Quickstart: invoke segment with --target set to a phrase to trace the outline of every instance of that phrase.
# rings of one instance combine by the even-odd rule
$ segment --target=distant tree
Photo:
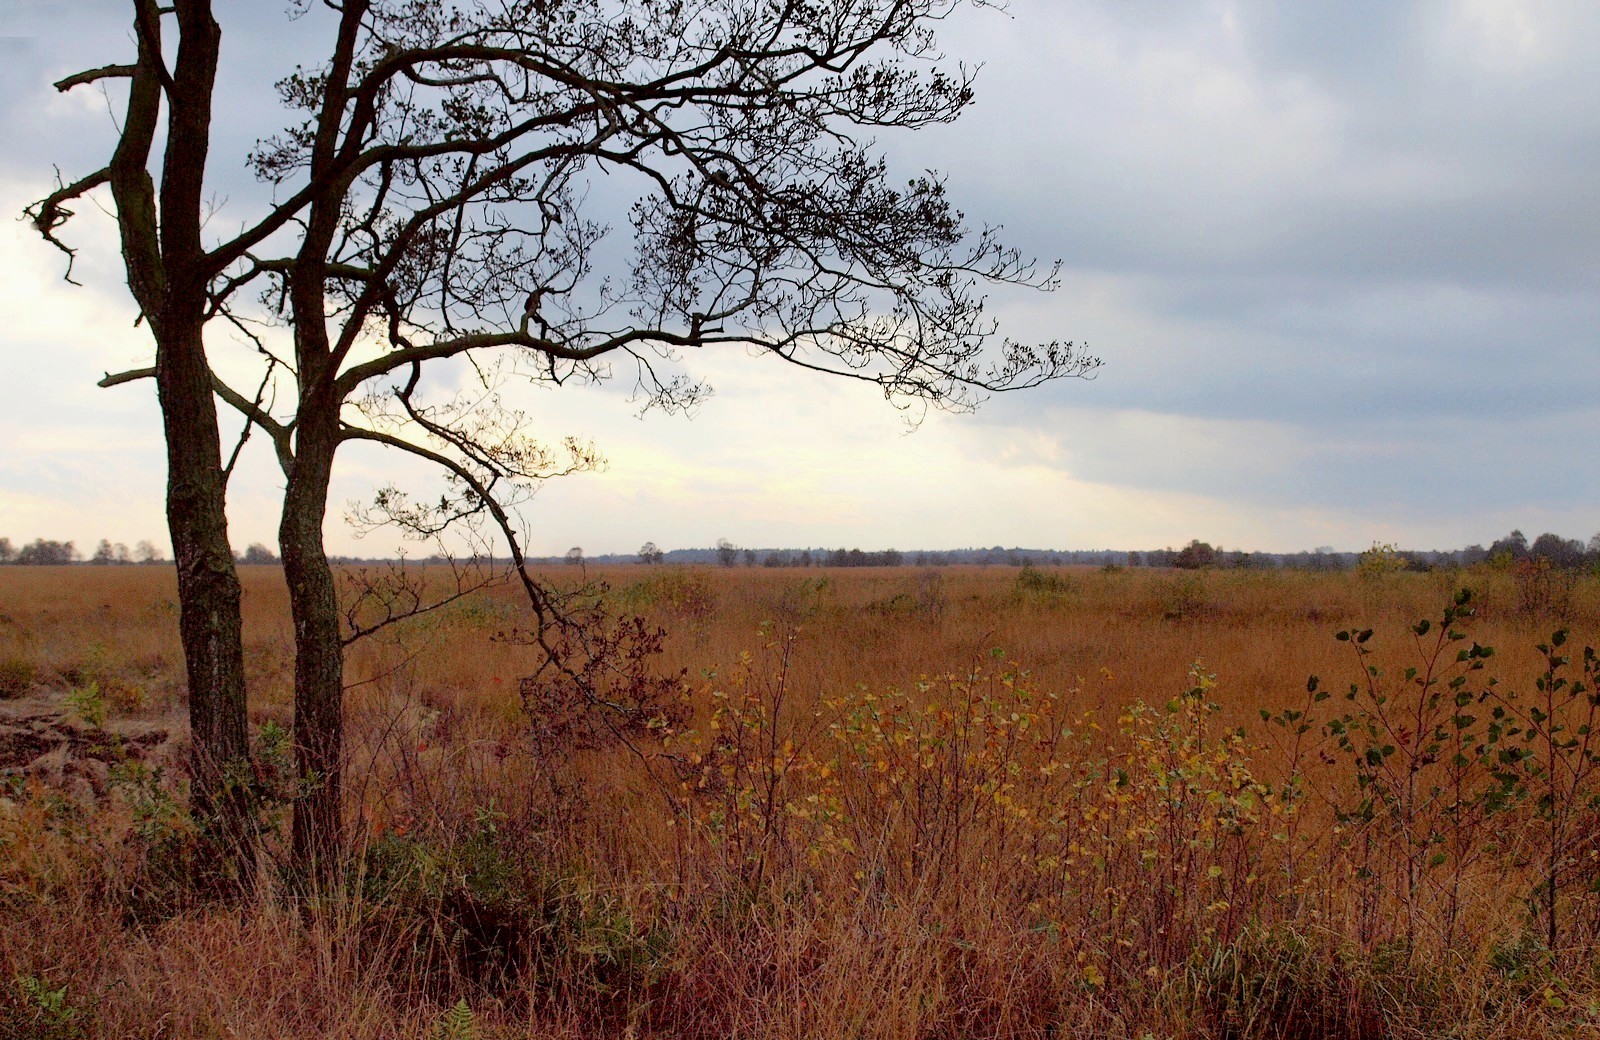
[[[801,552],[799,559],[799,566],[807,568],[813,566],[813,558],[810,549],[806,549]],[[1600,538],[1599,534],[1596,538]]]
[[[135,547],[135,558],[138,563],[145,564],[161,563],[165,561],[164,553],[151,542],[147,540],[140,540]]]
[[[1194,539],[1171,560],[1173,566],[1183,569],[1198,569],[1215,565],[1217,561],[1217,552],[1210,544]]]
[[[716,553],[719,564],[725,567],[733,567],[738,560],[739,548],[726,538],[719,538],[716,544]]]
[[[1524,559],[1529,555],[1529,548],[1526,536],[1519,530],[1515,529],[1506,536],[1493,542],[1488,551],[1489,558],[1493,560],[1499,558],[1516,561]]]
[[[9,538],[0,538],[0,564],[7,564],[13,562],[16,556],[16,551]]]
[[[1344,563],[1339,554],[1330,547],[1323,546],[1311,553],[1304,565],[1310,570],[1320,572],[1327,572],[1338,571],[1344,569]]]
[[[47,566],[57,566],[73,563],[78,556],[72,541],[62,542],[38,538],[18,551],[15,562],[26,565]]]
[[[758,555],[755,549],[747,548],[743,550],[743,558],[745,566],[750,567],[756,566],[758,559]]]
[[[1548,560],[1552,565],[1565,568],[1576,567],[1582,565],[1585,549],[1584,544],[1576,540],[1569,540],[1552,533],[1545,533],[1537,537],[1529,549],[1529,555],[1534,558]]]
[[[638,554],[639,562],[647,565],[660,564],[664,558],[664,554],[653,541],[646,541],[640,548]]]
[[[241,563],[247,565],[278,565],[282,560],[266,545],[258,542],[250,544],[240,559]]]
[[[128,547],[125,543],[118,542],[114,544],[114,558],[116,563],[122,565],[131,564],[133,561],[131,553]]]
[[[582,548],[578,546],[573,546],[567,551],[564,557],[564,562],[569,565],[582,565],[584,562],[584,553]]]
[[[102,539],[99,543],[90,560],[90,564],[101,565],[107,565],[113,563],[115,559],[115,553],[112,545],[108,540]]]

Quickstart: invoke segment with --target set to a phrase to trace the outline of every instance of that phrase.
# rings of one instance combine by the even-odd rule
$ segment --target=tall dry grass
[[[849,571],[602,568],[610,603],[667,630],[660,670],[684,676],[654,741],[570,746],[538,740],[516,692],[532,662],[508,633],[520,618],[512,589],[490,590],[355,646],[349,662],[350,818],[358,846],[342,889],[309,896],[275,888],[270,868],[253,900],[218,903],[191,889],[177,757],[113,763],[103,779],[65,791],[51,776],[11,779],[0,816],[1,1035],[191,1036],[1326,1037],[1578,1035],[1600,1023],[1594,821],[1587,778],[1570,792],[1560,864],[1544,854],[1553,824],[1534,773],[1521,796],[1487,800],[1496,775],[1543,760],[1500,756],[1521,734],[1475,753],[1452,774],[1469,797],[1366,797],[1398,776],[1432,791],[1453,760],[1391,736],[1342,748],[1328,727],[1374,726],[1373,689],[1393,711],[1421,688],[1405,675],[1425,650],[1410,626],[1440,613],[1463,582],[1478,592],[1464,643],[1496,647],[1464,681],[1479,736],[1501,702],[1524,714],[1550,661],[1535,646],[1564,622],[1576,647],[1600,643],[1600,582],[1589,579],[1541,599],[1513,572],[1381,575],[997,568]],[[159,568],[0,569],[0,655],[33,670],[26,703],[49,706],[88,682],[111,692],[106,732],[135,719],[181,731],[181,669],[169,573]],[[289,630],[279,571],[245,568],[247,659],[264,769],[279,761],[292,698]],[[1364,657],[1332,633],[1373,629]],[[1550,875],[1560,915],[1555,944],[1547,936]],[[1317,702],[1308,675],[1337,696]]]

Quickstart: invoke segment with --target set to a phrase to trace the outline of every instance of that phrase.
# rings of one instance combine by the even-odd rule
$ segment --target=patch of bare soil
[[[133,761],[161,764],[172,757],[177,740],[182,735],[180,719],[112,718],[102,726],[88,725],[66,706],[64,691],[37,688],[28,698],[0,701],[0,777],[13,776],[34,777],[74,795],[96,799],[105,796],[112,766]]]

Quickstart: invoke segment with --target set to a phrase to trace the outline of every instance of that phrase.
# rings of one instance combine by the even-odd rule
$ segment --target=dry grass
[[[1259,716],[1308,707],[1307,675],[1339,693],[1369,664],[1394,677],[1419,659],[1409,625],[1439,613],[1460,582],[1479,592],[1470,638],[1499,650],[1467,684],[1530,693],[1547,662],[1533,647],[1564,619],[1540,614],[1513,573],[1346,575],[973,568],[850,571],[605,569],[612,603],[668,630],[661,670],[685,675],[667,743],[555,748],[533,740],[516,691],[528,651],[500,637],[519,617],[511,590],[490,591],[358,645],[349,660],[350,814],[359,847],[345,889],[309,899],[273,889],[273,870],[246,904],[210,902],[188,882],[191,849],[170,756],[125,753],[131,735],[163,727],[181,744],[182,682],[171,574],[164,568],[9,569],[0,567],[0,661],[20,688],[0,705],[0,721],[64,711],[68,691],[98,690],[104,723],[72,722],[103,768],[32,768],[0,805],[0,1036],[1037,1037],[1347,1037],[1588,1035],[1600,1026],[1600,909],[1583,887],[1600,876],[1588,785],[1575,793],[1555,950],[1531,909],[1544,835],[1536,798],[1490,811],[1437,800],[1351,819],[1358,765],[1320,732],[1343,696],[1313,707],[1320,723],[1301,738]],[[280,571],[244,568],[252,722],[267,733],[290,723],[292,660]],[[1555,602],[1579,647],[1600,642],[1600,582],[1586,578]],[[1376,629],[1364,661],[1334,630]],[[1442,764],[1417,752],[1416,775],[1429,784]]]

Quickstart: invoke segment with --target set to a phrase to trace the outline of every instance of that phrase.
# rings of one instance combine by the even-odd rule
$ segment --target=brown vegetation
[[[604,571],[612,604],[667,629],[660,673],[683,676],[651,729],[561,725],[544,690],[523,688],[516,597],[486,592],[358,643],[347,670],[350,745],[345,810],[361,845],[338,889],[294,895],[269,861],[245,901],[215,895],[182,805],[183,675],[170,571],[152,568],[0,571],[0,771],[0,1036],[145,1036],[1390,1037],[1583,1035],[1600,1021],[1597,825],[1582,716],[1590,707],[1558,679],[1580,679],[1600,614],[1600,583],[1588,578],[1540,599],[1514,571],[1344,574],[980,569],[794,572],[633,566]],[[281,573],[267,568],[242,572],[256,772],[286,805],[296,792],[285,739],[294,691],[291,640]],[[1461,584],[1474,588],[1476,616],[1441,618]],[[1405,722],[1442,710],[1447,749]],[[1565,735],[1536,720],[1559,699]],[[286,836],[268,831],[265,855],[283,857]],[[1560,625],[1574,625],[1566,649],[1548,644]]]

